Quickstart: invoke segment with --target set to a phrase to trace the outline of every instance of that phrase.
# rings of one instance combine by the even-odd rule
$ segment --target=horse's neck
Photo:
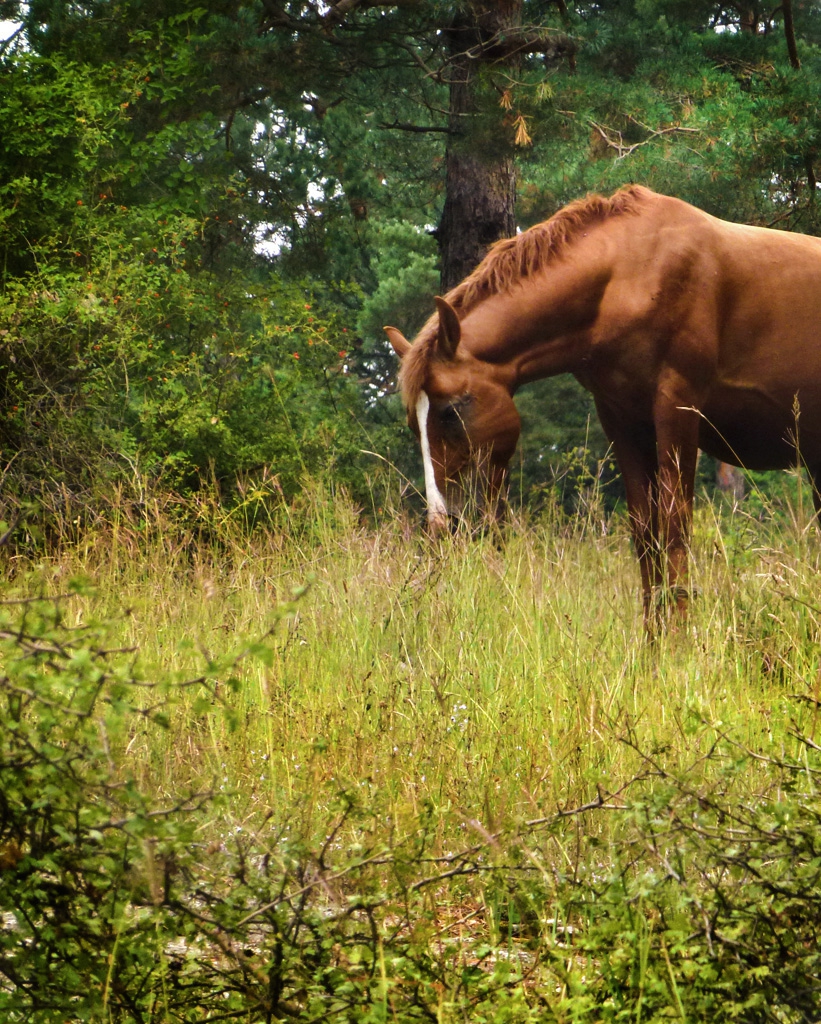
[[[471,354],[477,358],[496,365],[510,377],[512,390],[531,381],[566,372],[575,372],[583,367],[590,345],[582,325],[594,321],[606,280],[601,268],[559,264],[548,269],[509,293],[491,296],[466,317],[464,334]]]

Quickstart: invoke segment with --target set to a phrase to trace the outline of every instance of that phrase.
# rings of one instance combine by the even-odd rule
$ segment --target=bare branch
[[[634,144],[626,144],[621,131],[602,125],[590,119],[589,124],[601,137],[609,148],[614,149],[617,153],[617,159],[621,160],[629,156],[638,149],[653,142],[660,137],[671,134],[698,134],[701,130],[697,128],[688,128],[676,125],[665,128],[655,129],[634,120],[635,124],[649,132],[648,138]]]
[[[399,130],[414,133],[434,133],[455,134],[448,126],[425,126],[415,125],[408,123],[395,121],[392,123],[379,123],[378,128],[385,130]]]

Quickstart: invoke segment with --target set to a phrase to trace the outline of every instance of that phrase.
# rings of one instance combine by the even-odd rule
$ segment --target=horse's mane
[[[594,193],[570,203],[547,220],[514,237],[503,239],[493,244],[485,257],[472,273],[444,296],[461,318],[486,298],[509,290],[523,278],[541,271],[552,259],[557,258],[584,227],[618,214],[635,212],[655,193],[639,184],[622,187],[609,198]],[[434,351],[439,324],[438,313],[430,317],[418,334],[410,351],[403,360],[400,377],[403,399],[407,408],[413,408],[424,385],[429,362]]]

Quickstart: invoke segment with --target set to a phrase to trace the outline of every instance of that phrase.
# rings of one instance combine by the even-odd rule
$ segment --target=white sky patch
[[[309,182],[306,189],[308,205],[297,207],[294,212],[294,218],[299,227],[305,227],[310,216],[321,217],[322,211],[311,204],[320,204],[330,198],[338,198],[344,194],[339,184],[326,181]],[[270,222],[261,224],[255,230],[255,251],[269,258],[274,258],[287,248],[290,240],[288,229]]]
[[[287,231],[273,224],[268,223],[257,226],[254,232],[255,241],[254,246],[254,251],[269,258],[276,258],[288,245],[289,241]]]
[[[447,517],[448,513],[447,507],[444,499],[436,484],[434,469],[430,453],[427,425],[430,403],[426,392],[421,391],[416,405],[416,412],[420,433],[420,438],[423,460],[428,519],[430,520],[442,517]]]
[[[10,38],[16,32],[20,29],[22,23],[7,21],[0,21],[0,43],[4,42]]]

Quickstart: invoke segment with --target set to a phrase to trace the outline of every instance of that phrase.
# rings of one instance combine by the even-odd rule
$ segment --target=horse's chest
[[[580,383],[595,396],[598,405],[611,408],[620,415],[635,419],[648,419],[652,417],[653,397],[655,390],[655,382],[647,372],[647,366],[625,364],[621,362],[605,362],[590,360],[587,366],[583,366],[576,376]]]

